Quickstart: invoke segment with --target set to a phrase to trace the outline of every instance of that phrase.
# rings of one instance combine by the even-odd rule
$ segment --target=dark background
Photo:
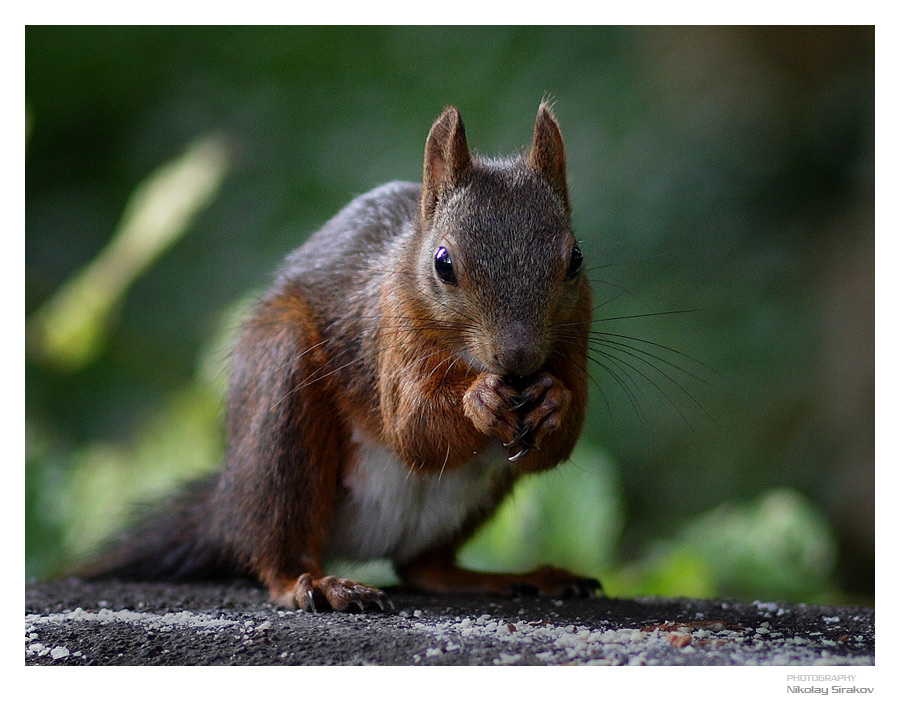
[[[574,463],[526,484],[468,553],[471,564],[518,567],[549,559],[602,577],[610,594],[726,595],[826,602],[874,601],[874,29],[870,27],[733,28],[152,28],[28,27],[26,33],[26,576],[56,574],[120,521],[127,502],[156,494],[198,471],[216,466],[222,450],[221,393],[233,323],[287,253],[352,197],[390,179],[419,180],[427,129],[442,107],[453,102],[462,110],[471,147],[492,155],[527,147],[538,102],[551,95],[567,145],[575,228],[594,281],[598,332],[619,334],[597,354],[589,422]],[[67,289],[121,231],[123,212],[144,180],[210,135],[231,156],[223,183],[180,238],[122,282],[107,295],[111,309],[90,322],[94,348],[48,347],[40,328],[86,318]]]

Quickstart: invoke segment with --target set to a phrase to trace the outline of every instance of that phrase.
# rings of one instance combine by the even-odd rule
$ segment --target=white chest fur
[[[492,492],[505,475],[508,466],[500,443],[491,447],[464,466],[437,474],[424,474],[412,472],[387,448],[356,433],[352,440],[358,448],[355,468],[345,476],[346,495],[337,507],[325,553],[327,557],[355,560],[363,560],[384,557],[400,562],[410,559],[433,543],[450,538],[464,523],[470,513],[493,503]]]

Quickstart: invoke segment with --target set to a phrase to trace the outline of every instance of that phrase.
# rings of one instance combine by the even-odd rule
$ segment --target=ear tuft
[[[562,203],[567,214],[570,210],[566,173],[566,158],[565,149],[560,129],[557,121],[547,102],[541,102],[534,127],[534,133],[532,145],[526,157],[526,164],[545,179]]]

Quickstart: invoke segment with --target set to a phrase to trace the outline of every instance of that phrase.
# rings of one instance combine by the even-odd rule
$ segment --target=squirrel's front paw
[[[293,588],[276,597],[275,602],[282,606],[301,609],[311,612],[329,610],[340,611],[393,610],[393,605],[385,594],[379,589],[363,585],[348,579],[327,576],[316,578],[306,573],[299,576]]]
[[[517,404],[521,413],[519,441],[530,448],[539,449],[543,440],[546,436],[559,428],[572,400],[572,394],[559,379],[545,372],[540,374],[523,389],[518,397]]]
[[[463,408],[466,415],[472,422],[478,431],[488,436],[497,438],[502,442],[507,443],[513,441],[519,432],[519,417],[515,407],[518,395],[517,391],[504,381],[503,377],[489,372],[482,372],[463,395]]]
[[[545,437],[560,427],[572,401],[572,394],[558,378],[546,372],[542,372],[521,384],[518,379],[507,378],[483,371],[462,397],[465,413],[479,431],[486,435],[499,439],[508,448],[510,461],[517,461],[533,450],[539,449]]]

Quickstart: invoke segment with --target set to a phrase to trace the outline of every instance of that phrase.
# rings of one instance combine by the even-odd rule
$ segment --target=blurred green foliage
[[[567,143],[574,219],[594,279],[598,338],[591,409],[582,444],[572,461],[551,474],[526,480],[463,556],[470,565],[513,569],[551,561],[602,578],[610,594],[720,595],[807,600],[870,599],[874,592],[874,32],[873,28],[318,27],[307,28],[28,27],[26,33],[26,576],[59,572],[120,522],[128,504],[218,464],[222,450],[221,402],[228,347],[237,319],[286,254],[353,196],[391,179],[419,179],[425,134],[444,104],[460,106],[474,148],[501,154],[525,147],[539,100],[552,95]],[[132,258],[91,324],[91,345],[66,363],[46,347],[45,315],[111,248],[137,193],[209,135],[228,148],[223,178],[156,250]],[[47,331],[51,336],[77,319],[69,315]]]

